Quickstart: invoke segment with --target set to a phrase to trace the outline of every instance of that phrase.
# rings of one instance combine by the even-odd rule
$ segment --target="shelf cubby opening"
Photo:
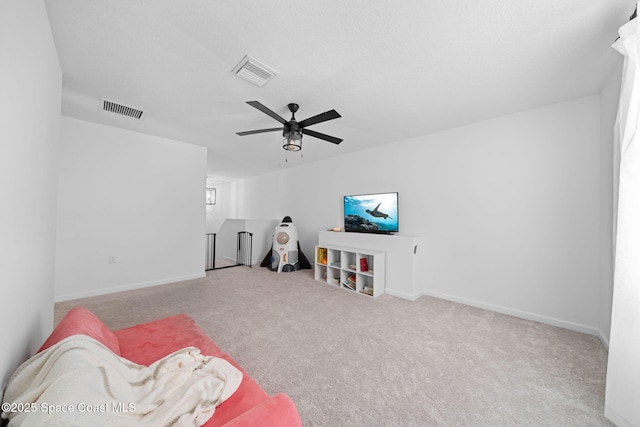
[[[328,252],[327,248],[322,247],[318,247],[316,250],[316,263],[326,265],[328,262],[327,255],[328,257]]]
[[[345,269],[352,271],[356,271],[357,266],[356,265],[356,254],[352,252],[343,251],[341,252],[342,264],[342,268]]]

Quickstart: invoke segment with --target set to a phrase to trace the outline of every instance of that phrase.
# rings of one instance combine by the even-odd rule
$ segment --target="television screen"
[[[398,232],[398,192],[392,192],[386,193],[344,196],[344,210],[345,232],[356,232],[389,234]]]

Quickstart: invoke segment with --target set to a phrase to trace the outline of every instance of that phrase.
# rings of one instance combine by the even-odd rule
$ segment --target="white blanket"
[[[242,381],[242,373],[225,360],[209,356],[203,356],[196,347],[184,348],[167,356],[148,367],[136,364],[115,354],[98,341],[83,335],[75,335],[65,339],[23,363],[11,377],[3,399],[2,418],[11,420],[9,426],[127,426],[201,426],[212,416],[216,407],[234,393]]]

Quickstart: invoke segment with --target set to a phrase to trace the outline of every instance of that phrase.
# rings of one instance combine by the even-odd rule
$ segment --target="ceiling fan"
[[[298,122],[295,120],[295,113],[299,110],[299,105],[294,103],[288,104],[288,108],[292,114],[292,118],[288,121],[264,105],[257,101],[247,101],[248,104],[266,114],[281,123],[282,127],[262,129],[250,131],[237,132],[237,135],[241,136],[274,131],[283,131],[283,149],[290,151],[298,151],[302,149],[302,134],[307,135],[327,141],[335,144],[339,144],[344,140],[308,129],[306,127],[322,122],[342,117],[334,110],[327,111]]]

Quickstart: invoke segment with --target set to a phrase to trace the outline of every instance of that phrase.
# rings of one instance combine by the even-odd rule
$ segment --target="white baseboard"
[[[609,349],[609,341],[608,337],[604,336],[605,335],[601,332],[603,331],[598,331],[598,336],[602,344],[607,351],[608,353]]]
[[[420,292],[419,292],[415,294],[409,294],[405,292],[399,291],[394,291],[396,290],[386,288],[385,290],[385,294],[386,294],[408,300],[414,301],[424,294]]]
[[[140,283],[130,284],[81,292],[67,294],[57,295],[54,296],[54,302],[59,302],[101,295],[137,289],[154,286],[173,283],[205,277],[206,275],[203,271],[203,273],[185,276],[169,278],[146,282]]]
[[[551,317],[495,305],[485,303],[477,301],[432,291],[423,291],[422,294],[471,306],[509,315],[520,318],[563,328],[591,335],[598,337],[604,346],[608,349],[608,341],[601,332],[596,328]]]

